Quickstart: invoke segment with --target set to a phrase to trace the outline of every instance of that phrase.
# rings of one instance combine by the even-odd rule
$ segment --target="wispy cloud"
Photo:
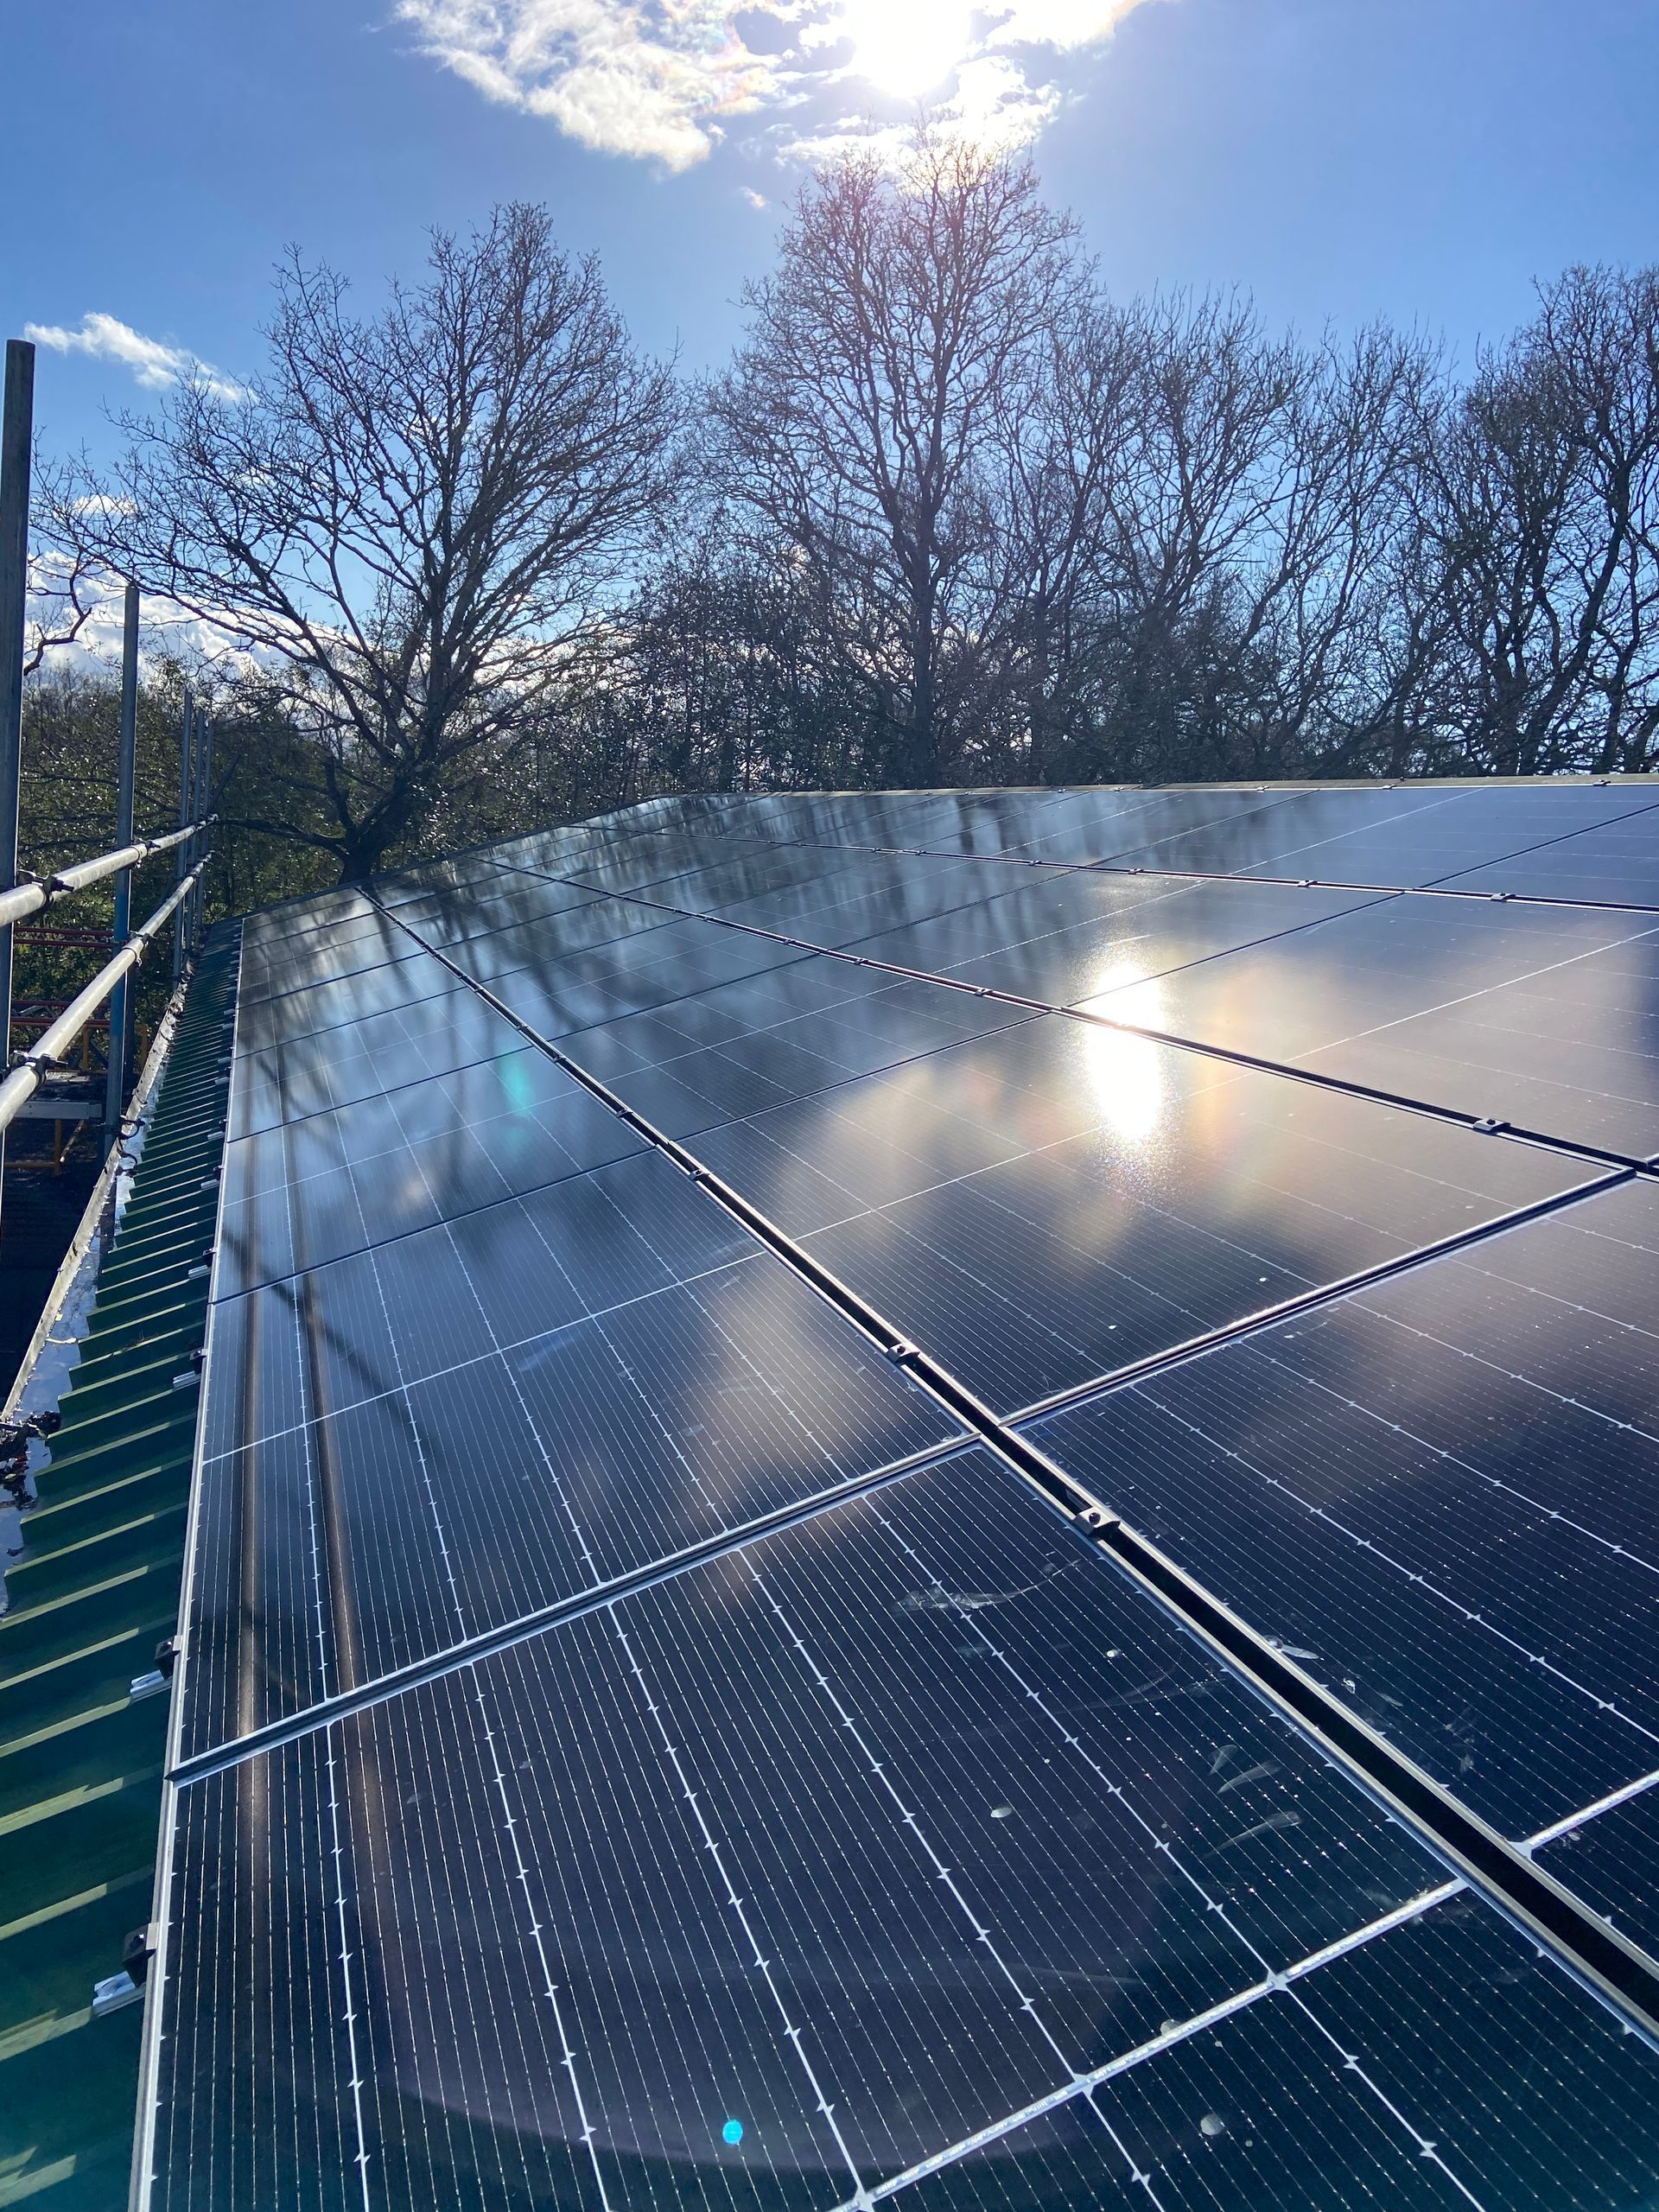
[[[677,172],[702,161],[743,116],[771,117],[764,141],[787,159],[818,159],[855,142],[887,144],[924,93],[944,125],[994,144],[1029,143],[1064,104],[1067,87],[1053,79],[1066,59],[1102,46],[1142,0],[391,0],[395,16],[412,32],[421,50],[493,101],[550,119],[569,136],[600,150],[652,159]]]
[[[246,390],[188,351],[145,336],[116,317],[102,313],[88,313],[78,329],[31,323],[25,324],[24,335],[33,342],[62,353],[79,353],[124,365],[144,389],[163,390],[182,382],[198,382],[219,398],[237,403],[247,397]]]
[[[413,29],[423,50],[493,100],[550,118],[567,134],[595,149],[656,159],[671,169],[683,169],[703,157],[721,132],[721,118],[758,107],[776,92],[776,70],[769,59],[751,53],[735,30],[736,10],[719,0],[396,0],[396,17]]]

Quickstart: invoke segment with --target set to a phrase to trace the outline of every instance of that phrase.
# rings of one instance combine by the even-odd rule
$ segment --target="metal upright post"
[[[17,879],[23,655],[28,578],[28,537],[35,349],[28,341],[12,340],[6,346],[3,413],[0,416],[0,891],[12,888]],[[12,927],[0,928],[0,1068],[10,1062],[12,983]],[[0,1130],[0,1189],[3,1186],[4,1136]]]
[[[184,695],[181,739],[180,828],[187,829],[194,819],[192,812],[194,723],[193,705],[188,687]],[[173,972],[175,983],[183,975],[187,947],[187,902],[181,902],[175,916]],[[179,848],[175,883],[181,883],[189,871],[191,849],[194,841],[187,839]]]
[[[211,717],[201,717],[198,747],[197,777],[194,819],[204,822],[210,810],[210,784],[214,724]],[[199,953],[204,924],[205,879],[199,879],[191,895],[192,944]],[[196,842],[195,849],[198,858],[206,852],[208,835],[204,830]]]
[[[137,664],[140,596],[137,585],[129,581],[125,589],[121,687],[119,751],[115,847],[118,851],[133,842]],[[118,1140],[124,1101],[130,1006],[127,980],[124,976],[115,987],[109,1009],[109,1039],[105,1119],[105,1154]],[[115,878],[112,949],[118,953],[125,944],[130,926],[131,869],[124,868]]]

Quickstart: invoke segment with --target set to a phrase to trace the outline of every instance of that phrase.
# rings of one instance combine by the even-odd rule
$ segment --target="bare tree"
[[[167,594],[279,673],[284,704],[313,732],[326,826],[290,832],[334,854],[346,880],[370,874],[419,827],[448,784],[506,747],[563,679],[571,651],[651,525],[663,497],[677,404],[671,373],[634,355],[592,260],[572,261],[556,248],[545,210],[512,205],[466,240],[435,235],[426,278],[367,319],[352,315],[343,279],[292,254],[279,273],[266,373],[241,397],[200,380],[184,385],[158,419],[128,419],[132,448],[111,486],[92,486],[74,473],[58,481],[57,529],[152,591]]]
[[[1652,764],[1659,715],[1659,272],[1574,269],[1541,292],[1538,318],[1506,346],[1484,353],[1469,390],[1442,404],[1425,429],[1418,494],[1423,563],[1443,618],[1443,646],[1424,683],[1423,719],[1459,731],[1480,765],[1507,774],[1547,772],[1568,766],[1645,767]]]
[[[108,581],[84,555],[73,549],[60,552],[48,547],[31,556],[28,585],[23,669],[25,679],[35,676],[51,657],[77,644],[108,587]],[[37,548],[49,526],[49,516],[31,522],[31,537]]]
[[[1032,379],[1070,276],[1071,226],[1043,206],[1029,164],[920,132],[899,177],[868,158],[852,159],[807,185],[783,238],[778,274],[747,290],[751,331],[733,369],[712,391],[719,488],[779,557],[804,564],[838,618],[844,652],[887,737],[880,772],[897,783],[930,784],[953,770],[961,705],[974,694],[980,661],[1012,619],[1016,582],[996,557],[1002,543],[989,509],[1012,393]]]
[[[1010,636],[1009,679],[1023,706],[1025,773],[1039,783],[1099,764],[1098,745],[1092,745],[1105,628],[1122,580],[1113,550],[1112,498],[1126,471],[1135,430],[1135,397],[1145,352],[1132,318],[1098,299],[1081,283],[1068,287],[1046,334],[1035,377],[1003,396],[1005,478],[999,488],[995,515],[1005,540],[1001,568],[1021,582]]]

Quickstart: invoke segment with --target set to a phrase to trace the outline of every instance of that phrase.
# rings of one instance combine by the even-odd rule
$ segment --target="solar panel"
[[[1659,1553],[1659,1421],[1647,1360],[1659,1262],[1646,970],[1659,914],[1531,885],[1659,880],[1640,785],[721,796],[657,802],[252,918],[245,924],[136,2188],[155,2207],[844,2206],[1626,2204],[1659,2185],[1659,1696],[1649,1655]]]
[[[1486,869],[1495,887],[1516,888],[1508,870],[1539,867],[1537,856],[1563,838],[1577,838],[1632,819],[1653,802],[1637,786],[1555,790],[1518,785],[1472,791],[1427,786],[1378,792],[1306,792],[1217,827],[1161,840],[1122,856],[1126,863],[1228,874],[1271,874],[1398,886],[1456,885],[1471,870]]]
[[[392,2202],[446,2201],[444,2166],[500,2156],[503,2131],[528,2166],[525,2201],[546,2201],[571,2160],[611,2202],[657,2201],[705,2168],[830,2204],[887,2178],[1217,2003],[1241,1998],[1326,1939],[1443,1888],[1440,1869],[1078,1547],[1076,1539],[979,1456],[921,1475],[535,1637],[289,1747],[194,1787],[187,1800],[201,1827],[178,1862],[182,1955],[164,2051],[180,2148],[162,2151],[162,2202],[194,2202],[215,2158],[245,2156],[223,2102],[237,2058],[203,2040],[226,1990],[252,1989],[233,2014],[257,2036],[270,1962],[330,1949],[327,1857],[339,1817],[350,1867],[351,2023],[339,2005],[321,2044],[283,2043],[318,2136],[366,2152]],[[365,2075],[359,2113],[343,2086]]]
[[[1554,1836],[1538,1854],[1540,1863],[1558,1876],[1610,1922],[1650,1951],[1659,1947],[1659,1772],[1644,1777],[1630,1796],[1592,1810]]]
[[[1171,1030],[1188,1038],[1293,1064],[1305,1071],[1525,1126],[1549,1136],[1644,1160],[1654,1148],[1651,1131],[1659,1091],[1653,1004],[1659,965],[1659,914],[1484,905],[1452,907],[1401,899],[1152,982],[1132,978],[1081,1002],[1110,1019]]]
[[[1175,2037],[1095,2086],[918,2178],[901,2192],[909,2212],[962,2212],[968,2207],[1297,2205],[1403,2206],[1638,2202],[1650,2183],[1643,2060],[1560,1974],[1495,1919],[1459,1902],[1438,1906],[1197,2031]]]

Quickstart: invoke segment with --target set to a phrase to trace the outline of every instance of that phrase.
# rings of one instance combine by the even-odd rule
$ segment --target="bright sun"
[[[973,7],[961,0],[844,0],[835,29],[853,45],[852,70],[887,93],[899,98],[918,97],[937,87],[965,56],[971,42]]]

